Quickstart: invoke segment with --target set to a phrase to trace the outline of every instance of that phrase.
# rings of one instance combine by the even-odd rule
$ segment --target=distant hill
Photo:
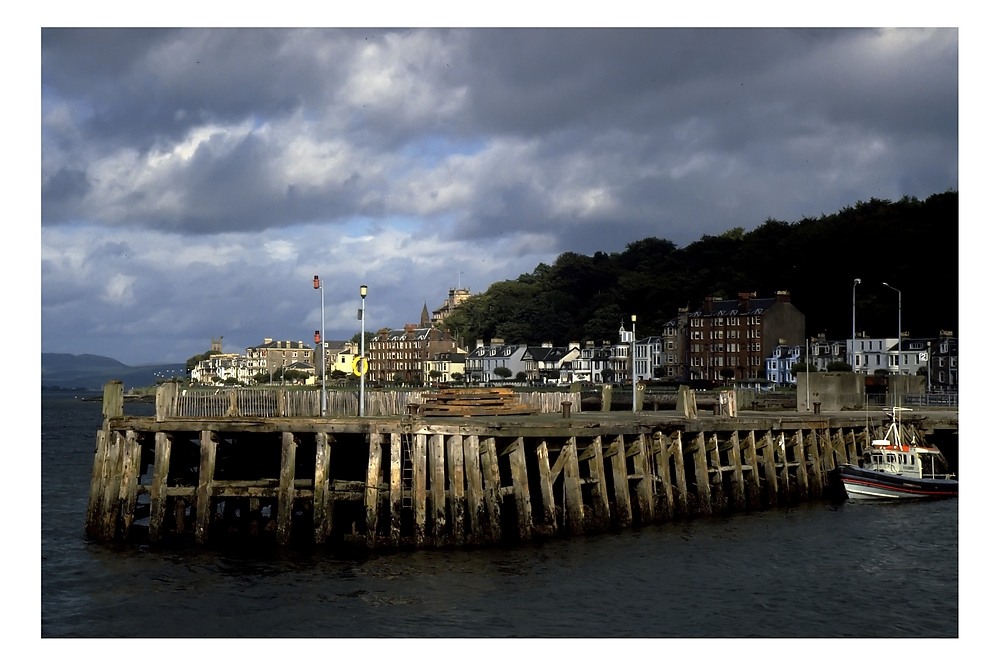
[[[121,380],[126,391],[130,389],[155,385],[157,381],[177,376],[184,377],[184,363],[141,366],[129,366],[109,357],[87,354],[41,353],[41,389],[84,389],[99,390],[110,380]]]

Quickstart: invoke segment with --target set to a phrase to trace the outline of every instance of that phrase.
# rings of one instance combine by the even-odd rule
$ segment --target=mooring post
[[[123,386],[120,380],[111,380],[105,384],[104,389],[102,405],[103,419],[120,418],[124,416],[124,409],[123,405],[124,401]]]

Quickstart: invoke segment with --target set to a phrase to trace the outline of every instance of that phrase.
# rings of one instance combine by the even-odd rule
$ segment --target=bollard
[[[820,413],[821,402],[814,402],[813,404],[814,412],[812,412],[816,415],[819,415]]]
[[[408,403],[406,409],[408,415],[414,415],[418,414],[419,407],[419,403]]]
[[[561,403],[562,409],[562,417],[567,419],[570,418],[570,415],[572,403],[573,402],[565,401]]]

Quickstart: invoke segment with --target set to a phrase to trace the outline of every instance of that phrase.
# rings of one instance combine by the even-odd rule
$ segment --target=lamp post
[[[901,374],[901,354],[902,350],[901,325],[901,291],[885,282],[883,282],[883,285],[897,292],[898,298],[898,326],[897,331],[898,331],[897,354],[897,375]]]
[[[855,361],[856,357],[856,287],[861,282],[859,278],[855,278],[853,282],[852,293],[852,319],[851,336],[850,361],[853,373],[857,370]]]
[[[360,287],[361,305],[361,314],[360,363],[360,371],[361,369],[360,379],[359,416],[365,416],[365,376],[367,372],[367,364],[365,360],[365,298],[367,294],[367,285],[362,284]]]
[[[321,329],[315,333],[314,337],[316,341],[320,346],[321,388],[320,415],[325,417],[327,409],[327,398],[325,378],[325,299],[322,282],[318,275],[314,275],[313,282],[313,288],[319,290],[321,299]]]
[[[637,398],[636,362],[636,341],[635,337],[636,329],[636,315],[632,314],[631,317],[632,327],[631,346],[632,368],[632,405],[634,413],[638,411]]]

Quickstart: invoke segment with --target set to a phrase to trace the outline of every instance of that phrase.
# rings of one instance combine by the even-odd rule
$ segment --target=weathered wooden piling
[[[188,416],[181,413],[176,385],[166,383],[157,394],[155,417],[125,416],[120,382],[105,387],[102,428],[97,433],[86,520],[86,535],[101,542],[143,539],[153,544],[178,539],[208,544],[234,536],[291,544],[361,544],[371,548],[476,546],[622,529],[716,513],[755,510],[819,498],[830,489],[829,473],[842,461],[856,462],[863,444],[880,435],[882,426],[855,415],[800,415],[688,418],[683,402],[679,412],[567,414],[560,400],[552,412],[519,416],[440,418],[409,413],[394,417],[332,418],[281,416],[246,417],[240,402],[226,397],[225,416]]]

